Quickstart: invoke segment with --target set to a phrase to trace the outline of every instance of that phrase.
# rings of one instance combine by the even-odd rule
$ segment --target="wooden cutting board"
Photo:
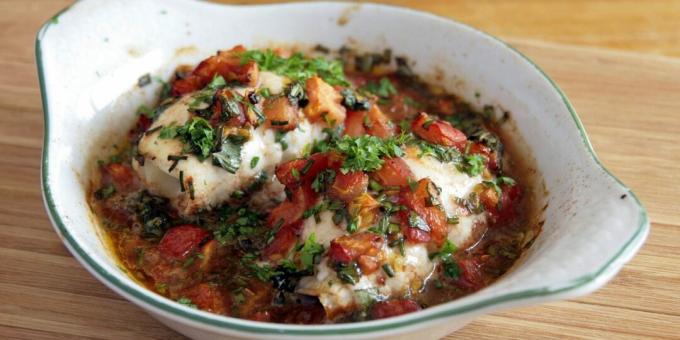
[[[638,338],[642,337],[671,338],[680,336],[680,206],[677,196],[680,191],[680,60],[547,44],[534,41],[508,40],[539,64],[563,88],[581,116],[597,152],[606,166],[636,192],[648,209],[653,225],[649,239],[641,251],[610,284],[601,290],[584,298],[501,312],[479,318],[449,338],[521,338],[556,337]],[[58,339],[82,337],[104,339],[146,338],[171,339],[182,338],[115,294],[93,278],[69,254],[53,231],[43,207],[39,181],[42,138],[42,110],[33,60],[18,58],[8,50],[0,52],[0,65],[5,70],[0,76],[0,338],[39,339]],[[33,47],[22,43],[10,47],[25,50]]]

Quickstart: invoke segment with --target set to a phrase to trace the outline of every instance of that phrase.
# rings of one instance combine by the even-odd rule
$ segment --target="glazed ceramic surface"
[[[477,315],[500,309],[579,296],[594,291],[611,279],[642,245],[650,228],[646,213],[634,195],[598,163],[575,111],[559,89],[536,65],[502,42],[473,28],[436,16],[400,8],[379,5],[318,2],[280,5],[226,6],[202,2],[171,0],[87,0],[78,2],[49,21],[38,33],[36,51],[45,115],[45,141],[43,153],[42,180],[45,203],[55,229],[71,252],[90,272],[110,288],[141,307],[172,328],[193,338],[237,337],[242,338],[412,338],[415,333],[420,339],[440,337],[458,329]],[[150,292],[131,279],[103,244],[101,231],[94,221],[86,200],[87,184],[100,144],[122,137],[135,120],[135,109],[141,104],[152,105],[161,85],[158,81],[139,89],[137,79],[145,73],[167,79],[177,64],[195,63],[216,51],[241,43],[250,47],[267,46],[273,43],[318,44],[338,49],[343,44],[380,52],[385,47],[416,62],[414,71],[440,81],[447,89],[463,96],[478,108],[487,103],[510,112],[515,131],[545,184],[546,193],[539,203],[546,203],[544,231],[517,266],[492,285],[467,297],[411,314],[383,320],[349,324],[306,326],[271,324],[224,317],[192,309]]]

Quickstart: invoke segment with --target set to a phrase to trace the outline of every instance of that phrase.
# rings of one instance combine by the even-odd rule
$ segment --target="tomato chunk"
[[[307,186],[292,189],[290,198],[283,201],[270,212],[267,221],[268,225],[273,228],[278,226],[283,227],[294,223],[301,219],[304,212],[314,204],[318,195]]]
[[[482,155],[485,159],[485,164],[488,169],[493,171],[499,169],[499,162],[498,151],[493,150],[486,146],[481,143],[475,143],[470,146],[469,153],[472,154],[477,154]]]
[[[458,265],[460,269],[460,275],[455,284],[462,288],[474,291],[481,289],[484,285],[484,280],[482,275],[480,266],[475,259],[462,259],[458,261]]]
[[[200,245],[210,235],[207,231],[199,227],[192,225],[182,225],[174,227],[167,231],[161,240],[158,247],[162,255],[167,258],[176,259],[183,259]]]
[[[333,184],[329,190],[329,195],[333,197],[341,200],[348,204],[351,203],[354,198],[366,192],[369,180],[368,175],[361,171],[351,172],[344,174],[338,170]]]
[[[373,173],[374,178],[381,184],[384,186],[393,186],[404,187],[408,186],[409,181],[414,177],[410,169],[403,159],[395,157],[396,158],[385,159],[382,167],[377,171]]]
[[[393,299],[395,300],[382,301],[377,303],[372,306],[370,314],[373,319],[380,319],[392,317],[401,315],[417,311],[421,309],[420,305],[416,302],[412,300],[408,299]]]
[[[277,178],[282,184],[290,189],[294,188],[304,183],[311,183],[321,171],[328,169],[336,169],[342,164],[342,156],[334,152],[329,152],[325,153],[318,153],[310,155],[308,159],[297,159],[281,164],[276,168],[275,173]]]
[[[442,244],[446,238],[448,231],[446,215],[439,205],[439,193],[433,182],[426,178],[419,180],[414,190],[409,187],[403,188],[400,193],[400,202],[408,208],[408,211],[402,212],[402,229],[408,241],[416,243],[432,241],[438,246]],[[413,219],[420,217],[426,224],[428,228],[422,228],[412,225],[414,223]],[[429,234],[431,240],[427,240],[423,233]],[[411,216],[413,212],[418,216]]]
[[[420,113],[412,124],[412,131],[421,138],[432,143],[452,147],[456,147],[459,151],[463,151],[465,149],[467,138],[464,133],[454,127],[448,122],[439,120],[435,118],[431,118],[425,113]]]
[[[220,51],[215,55],[204,60],[188,75],[182,79],[178,79],[173,82],[171,92],[173,96],[179,96],[204,88],[216,75],[220,75],[228,82],[237,82],[247,86],[254,87],[257,83],[259,74],[259,70],[257,65],[254,61],[250,61],[244,64],[241,61],[241,54],[246,51],[245,47],[239,45],[227,51]]]
[[[353,137],[359,137],[366,134],[382,138],[387,138],[393,136],[395,133],[395,127],[387,116],[383,113],[378,105],[374,103],[368,111],[351,111],[347,113],[347,117],[345,121],[345,129],[344,134]]]
[[[520,186],[516,183],[512,185],[505,184],[501,185],[501,194],[499,199],[498,194],[493,188],[486,188],[480,193],[479,197],[482,204],[483,204],[491,219],[491,225],[500,225],[512,220],[518,215],[519,201],[521,200],[522,192]]]
[[[364,123],[365,111],[349,111],[346,116],[345,123],[344,135],[352,137],[358,137],[362,136],[366,134],[366,129]]]
[[[368,274],[376,270],[381,260],[381,249],[383,242],[383,238],[371,232],[363,232],[339,237],[331,241],[329,249],[329,259],[334,262],[339,263],[349,263],[358,259],[358,261],[363,273]]]
[[[297,126],[298,118],[298,109],[293,105],[290,102],[286,97],[277,97],[266,101],[263,110],[263,112],[266,118],[265,125],[276,130],[287,131],[293,130]]]
[[[304,112],[311,121],[326,121],[330,122],[332,127],[343,124],[346,116],[346,109],[341,105],[342,97],[333,87],[318,77],[315,76],[310,78],[306,81],[306,90],[309,101],[308,105],[304,108]]]
[[[263,257],[272,260],[278,260],[284,258],[289,251],[296,243],[298,234],[302,225],[302,220],[299,219],[295,222],[283,225],[275,235],[273,241],[268,246],[263,249],[262,253]]]

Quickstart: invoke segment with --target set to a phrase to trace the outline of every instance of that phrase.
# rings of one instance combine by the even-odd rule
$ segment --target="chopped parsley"
[[[191,308],[197,309],[197,307],[193,302],[192,300],[186,297],[181,297],[181,298],[177,300],[177,302]]]
[[[349,86],[345,77],[342,63],[337,60],[331,60],[319,57],[311,59],[307,58],[301,53],[295,53],[287,58],[278,55],[270,49],[264,51],[258,50],[250,50],[242,54],[242,64],[251,61],[256,62],[261,69],[267,71],[271,71],[277,74],[285,76],[295,81],[303,81],[315,75],[317,75],[331,85]]]
[[[215,132],[209,122],[203,118],[195,117],[183,126],[179,127],[173,124],[162,128],[159,134],[159,138],[166,139],[179,138],[185,143],[186,151],[190,151],[197,155],[202,160],[210,156],[212,150],[215,142],[216,136]]]
[[[459,171],[467,173],[470,176],[476,176],[482,173],[485,167],[485,160],[483,156],[478,154],[467,154],[462,156],[462,162],[457,165]]]
[[[255,156],[251,159],[250,164],[250,168],[252,169],[256,167],[259,161],[260,157],[259,156]]]
[[[365,85],[362,89],[363,90],[373,94],[383,99],[387,99],[392,96],[397,94],[397,90],[389,79],[383,76],[378,82],[370,82]]]
[[[300,256],[300,262],[305,270],[311,271],[315,262],[316,258],[321,255],[324,251],[324,246],[316,242],[315,235],[313,232],[305,241],[302,247],[299,252]]]
[[[233,174],[239,169],[241,162],[241,154],[242,146],[245,142],[245,137],[238,135],[230,135],[222,140],[220,151],[212,153],[213,159],[213,164],[221,167]],[[253,167],[252,159],[251,161],[251,168]]]
[[[112,196],[116,191],[115,187],[112,185],[107,185],[97,190],[94,194],[95,198],[99,200],[107,199],[108,198]]]
[[[345,136],[341,139],[337,140],[331,148],[343,154],[345,158],[340,170],[345,174],[352,171],[363,171],[370,172],[375,171],[381,168],[383,164],[383,157],[400,157],[404,155],[401,145],[403,144],[402,137],[383,139],[373,136],[363,135],[365,136],[355,137]]]

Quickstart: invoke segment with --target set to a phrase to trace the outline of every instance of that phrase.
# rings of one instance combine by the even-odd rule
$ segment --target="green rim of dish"
[[[76,241],[69,232],[55,206],[49,181],[50,129],[50,116],[43,69],[41,40],[50,25],[58,23],[59,16],[69,10],[73,5],[62,10],[45,23],[37,33],[35,44],[35,51],[44,115],[44,137],[41,175],[43,194],[46,206],[53,223],[72,254],[88,265],[92,273],[130,297],[134,298],[160,310],[171,317],[181,317],[206,326],[223,327],[237,331],[264,334],[295,335],[336,335],[388,331],[437,319],[448,317],[505,303],[531,298],[540,298],[576,290],[592,283],[611,267],[613,263],[633,249],[631,248],[637,240],[647,234],[649,227],[648,216],[638,197],[607,169],[596,156],[581,121],[572,105],[563,92],[551,78],[530,59],[510,45],[487,33],[445,17],[395,6],[379,5],[451,22],[482,34],[498,42],[512,50],[536,69],[551,85],[559,94],[580,133],[583,142],[596,164],[628,192],[640,209],[638,220],[638,229],[619,251],[596,272],[584,275],[558,288],[546,287],[515,292],[456,307],[445,309],[431,313],[423,312],[409,314],[403,317],[349,324],[310,326],[295,326],[251,321],[212,314],[188,308],[166,298],[154,297],[147,289],[136,284],[132,280],[123,281],[98,264]],[[321,2],[327,4],[343,4],[336,2]]]

